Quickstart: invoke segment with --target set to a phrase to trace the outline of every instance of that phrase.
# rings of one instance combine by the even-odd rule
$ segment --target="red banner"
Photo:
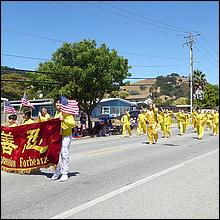
[[[1,169],[10,172],[10,171],[24,173],[30,173],[30,171],[45,167],[53,166],[57,164],[59,159],[59,154],[61,149],[62,143],[62,137],[60,133],[61,129],[61,121],[58,119],[54,119],[47,121],[43,122],[17,126],[18,127],[9,127],[1,126]]]

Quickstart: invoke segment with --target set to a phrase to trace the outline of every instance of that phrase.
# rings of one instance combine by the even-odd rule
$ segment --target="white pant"
[[[69,149],[71,141],[71,136],[65,136],[67,137],[63,137],[62,142],[61,153],[60,151],[59,161],[56,167],[56,170],[55,172],[58,176],[61,172],[61,174],[68,174],[69,170]]]

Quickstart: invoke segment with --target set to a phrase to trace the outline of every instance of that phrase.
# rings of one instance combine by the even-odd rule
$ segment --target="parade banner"
[[[61,129],[61,121],[58,119],[53,119],[48,121],[37,123],[22,125],[15,127],[9,127],[1,126],[1,169],[8,172],[25,173],[29,173],[34,170],[45,167],[53,166],[57,164],[59,159],[59,154],[61,149],[62,143],[62,137],[60,133]]]

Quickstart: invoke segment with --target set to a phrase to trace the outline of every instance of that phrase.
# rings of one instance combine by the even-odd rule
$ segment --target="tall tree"
[[[206,84],[207,84],[206,75],[199,70],[195,70],[192,77],[193,85],[193,93],[199,88],[201,88],[202,91],[204,89]]]
[[[38,70],[42,72],[53,72],[54,74],[46,74],[39,73],[31,74],[34,80],[44,80],[47,82],[53,82],[57,84],[45,86],[40,88],[48,97],[58,98],[61,93],[68,98],[77,100],[81,109],[87,113],[89,128],[91,131],[91,118],[90,118],[92,111],[104,96],[105,93],[110,93],[113,91],[118,90],[118,86],[123,85],[123,80],[131,75],[128,71],[130,67],[128,65],[128,60],[118,55],[116,50],[110,50],[104,43],[98,48],[94,40],[85,40],[75,43],[64,43],[52,56],[52,60],[40,64]]]
[[[219,87],[218,85],[214,85],[207,83],[204,89],[204,93],[203,98],[202,100],[195,100],[195,106],[201,108],[214,108],[218,106],[219,106]]]
[[[1,74],[1,93],[2,97],[6,98],[10,100],[17,100],[21,99],[24,93],[24,90],[28,90],[30,86],[30,83],[26,83],[22,81],[28,81],[28,78],[20,74],[16,73],[4,73],[6,74]]]

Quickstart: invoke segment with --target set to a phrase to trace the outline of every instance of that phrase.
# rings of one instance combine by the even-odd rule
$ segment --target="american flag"
[[[13,107],[12,106],[10,102],[11,101],[6,101],[4,107],[4,112],[12,114],[16,114],[16,109]]]
[[[34,108],[33,104],[31,104],[29,100],[28,100],[26,95],[25,94],[21,100],[22,107],[23,106]]]
[[[66,97],[62,96],[61,97],[61,112],[68,114],[77,115],[79,114],[79,110],[78,103],[76,100],[68,100]]]

